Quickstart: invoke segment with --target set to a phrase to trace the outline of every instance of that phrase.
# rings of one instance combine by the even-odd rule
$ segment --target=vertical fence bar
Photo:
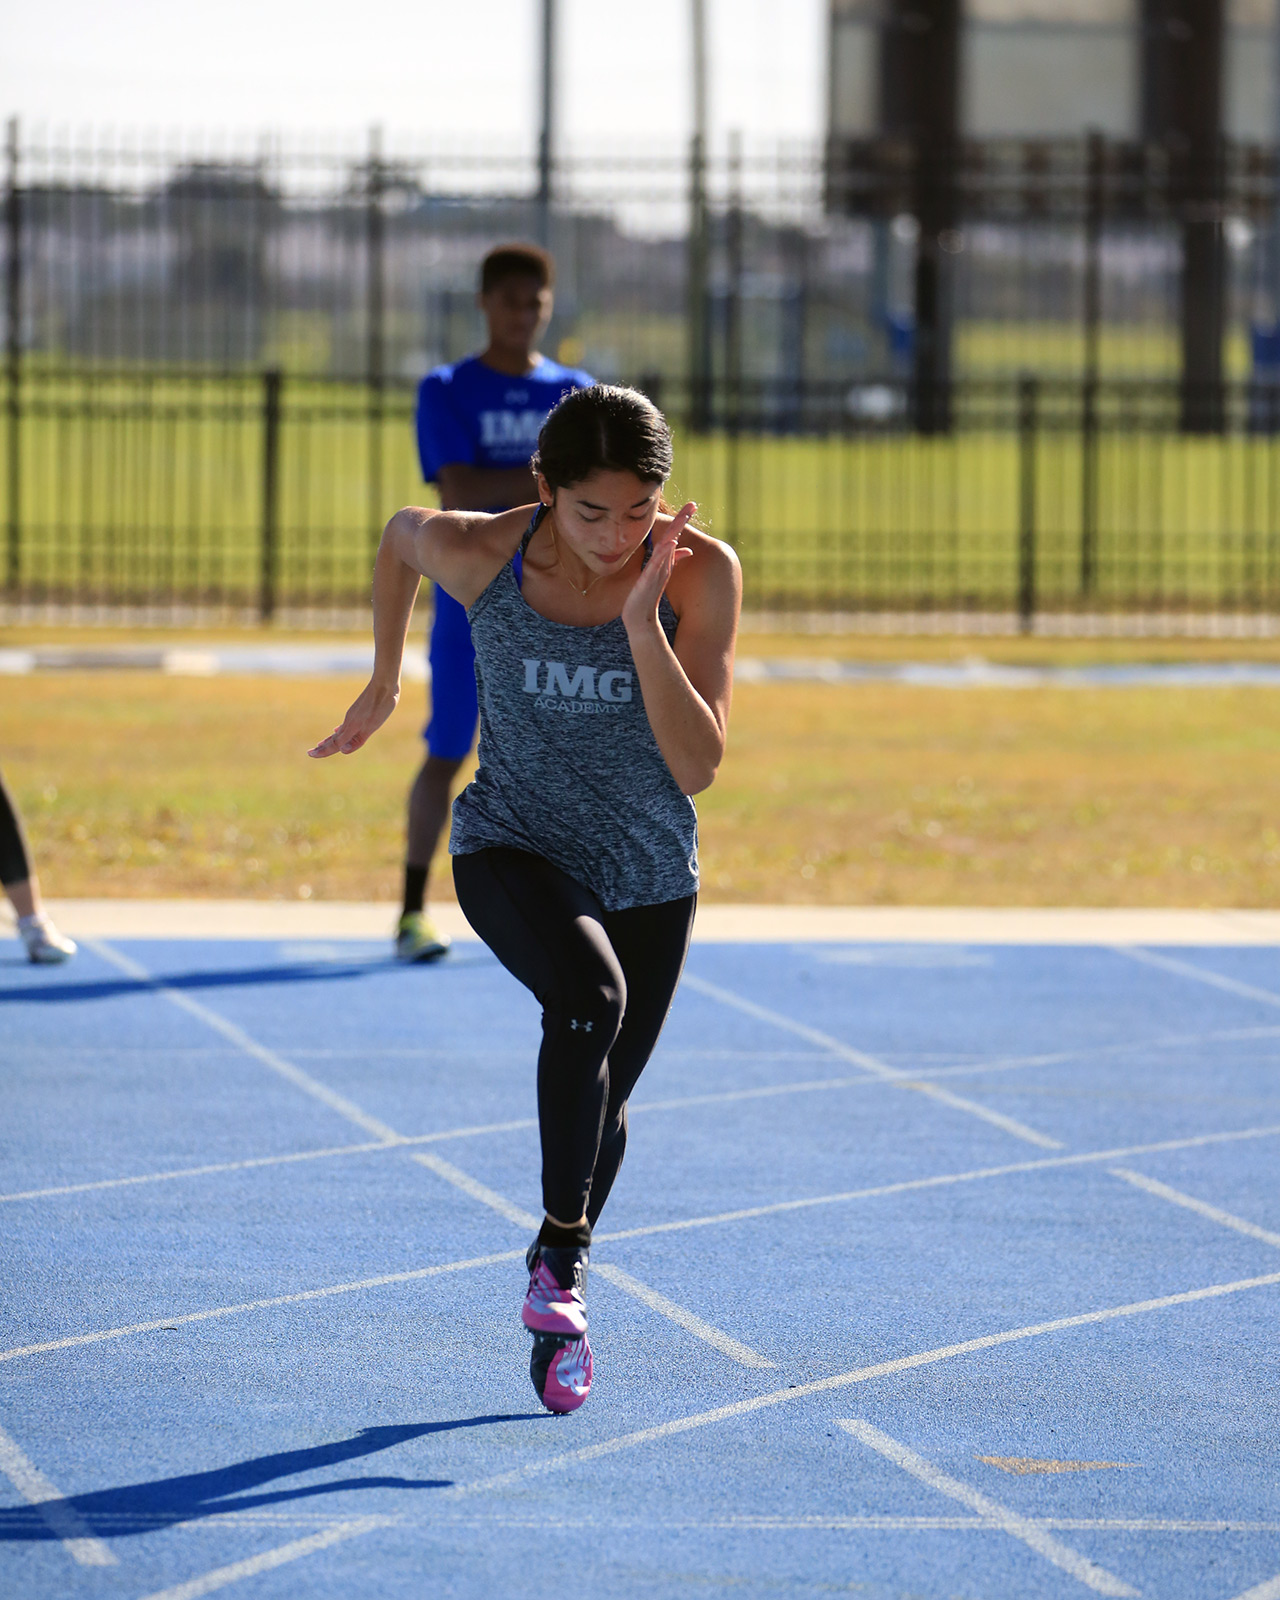
[[[743,387],[744,383],[742,299],[744,255],[744,231],[741,133],[735,130],[730,134],[728,176],[728,205],[726,245],[727,267],[724,325],[724,366],[729,444],[726,516],[728,541],[737,545],[741,532],[739,525],[741,504],[740,481],[741,455],[740,438],[743,420]]]
[[[281,405],[283,378],[281,370],[273,367],[263,372],[262,411],[262,490],[259,599],[259,621],[264,624],[272,623],[277,606],[280,561],[279,542],[280,458]]]
[[[711,332],[708,302],[710,251],[706,172],[708,108],[705,0],[691,0],[691,46],[693,89],[693,130],[689,154],[689,231],[687,249],[686,311],[688,348],[689,426],[693,432],[707,432],[711,424],[711,394],[712,372]]]
[[[537,227],[540,244],[548,250],[551,246],[551,221],[553,201],[556,92],[556,0],[541,0],[540,121],[538,149]]]
[[[7,471],[6,520],[6,591],[10,602],[17,602],[21,586],[22,557],[21,494],[21,412],[22,222],[21,192],[19,185],[19,120],[15,115],[7,125],[6,160],[7,170],[5,216],[7,263],[5,293],[6,315],[6,467]]]
[[[689,426],[692,432],[707,432],[711,425],[712,361],[711,330],[708,301],[709,289],[710,243],[706,185],[706,154],[704,136],[696,132],[691,141],[689,162],[690,218],[687,257],[686,313],[687,321],[689,392]]]
[[[1018,605],[1019,629],[1026,635],[1033,630],[1036,605],[1036,471],[1038,408],[1038,381],[1026,374],[1020,379],[1018,412],[1019,456]]]
[[[368,506],[368,523],[371,552],[376,549],[384,516],[383,487],[383,429],[385,370],[385,224],[383,204],[384,173],[382,159],[381,128],[370,129],[367,188],[366,227],[367,266]]]
[[[1081,523],[1079,589],[1082,597],[1091,596],[1096,588],[1098,519],[1098,444],[1097,401],[1100,361],[1101,300],[1101,272],[1100,253],[1103,212],[1103,182],[1105,151],[1103,135],[1091,130],[1087,139],[1084,243],[1085,249],[1083,296],[1083,373],[1081,435]]]

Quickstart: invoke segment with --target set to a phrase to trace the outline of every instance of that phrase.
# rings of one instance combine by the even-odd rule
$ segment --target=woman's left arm
[[[737,558],[729,547],[698,532],[684,532],[695,507],[687,504],[655,541],[650,559],[633,588],[622,611],[646,712],[658,746],[681,791],[692,796],[712,784],[724,753],[731,696],[733,659],[741,597],[741,575]],[[670,581],[670,596],[679,616],[674,645],[669,643],[658,616],[659,602]]]

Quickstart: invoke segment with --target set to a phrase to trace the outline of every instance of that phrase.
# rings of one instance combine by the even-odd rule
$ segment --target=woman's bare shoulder
[[[675,568],[669,586],[669,592],[688,594],[725,591],[734,592],[740,587],[740,563],[735,551],[729,544],[712,536],[695,525],[689,525],[682,531],[679,541],[680,546],[691,551],[693,558],[682,560]],[[669,525],[671,518],[662,516],[658,522]]]

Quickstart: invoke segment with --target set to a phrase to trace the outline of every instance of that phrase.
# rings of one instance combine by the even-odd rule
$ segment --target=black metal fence
[[[545,238],[559,259],[558,305],[546,348],[608,379],[646,373],[671,381],[821,383],[910,374],[921,177],[894,141],[771,144],[733,139],[704,152],[654,140],[642,148],[567,149],[555,162],[551,202],[542,204],[533,152],[384,139],[310,141],[269,136],[69,136],[10,124],[3,164],[3,324],[6,347],[31,360],[74,365],[144,364],[231,372],[278,366],[288,374],[377,383],[409,378],[472,347],[481,332],[473,298],[478,260],[492,243],[515,236]],[[1228,374],[1248,376],[1252,327],[1277,324],[1276,167],[1271,149],[1230,143],[1218,155],[1212,205],[1190,204],[1168,150],[1094,139],[1048,142],[991,141],[959,150],[953,175],[956,221],[943,232],[950,375],[1173,376],[1180,368],[1180,294],[1189,217],[1218,240]]]
[[[66,139],[26,130],[9,126],[0,249],[5,354],[0,469],[4,599],[9,613],[347,619],[366,596],[372,546],[388,509],[423,497],[409,420],[415,379],[476,345],[475,270],[484,249],[503,237],[542,236],[558,256],[557,312],[544,348],[607,379],[634,380],[658,397],[677,427],[677,486],[744,555],[748,604],[758,610],[1039,620],[1271,614],[1277,595],[1280,260],[1274,151],[1235,145],[1220,150],[1212,207],[1189,210],[1165,151],[1088,140],[966,147],[956,165],[957,224],[932,240],[947,256],[949,379],[925,397],[912,357],[911,284],[921,245],[915,180],[889,144],[570,151],[557,161],[547,199],[530,152],[440,148],[384,141]],[[1227,381],[1190,388],[1179,294],[1190,227],[1215,233]]]
[[[1280,400],[1276,390],[1239,385],[1221,391],[1222,433],[1198,437],[1179,431],[1180,386],[1173,381],[1094,385],[1027,378],[955,385],[949,433],[924,437],[910,428],[910,389],[889,379],[838,385],[747,382],[713,391],[708,426],[688,426],[693,398],[684,384],[653,386],[676,426],[675,492],[696,499],[711,530],[735,544],[743,558],[747,603],[754,611],[1001,615],[1026,628],[1046,613],[1080,621],[1152,615],[1280,612]],[[429,497],[418,473],[411,422],[413,386],[394,382],[376,388],[266,371],[232,375],[28,367],[6,397],[2,487],[8,615],[30,612],[109,616],[346,619],[366,602],[373,547],[390,510]]]

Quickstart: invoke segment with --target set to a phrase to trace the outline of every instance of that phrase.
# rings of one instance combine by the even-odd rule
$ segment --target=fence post
[[[712,358],[711,347],[711,325],[708,302],[710,254],[709,223],[706,187],[706,153],[703,135],[695,132],[691,141],[689,162],[690,218],[687,257],[686,311],[688,336],[689,426],[693,432],[708,432],[711,425]]]
[[[1101,298],[1101,270],[1100,255],[1104,197],[1105,143],[1102,134],[1094,130],[1087,135],[1085,217],[1085,265],[1083,289],[1083,327],[1084,343],[1081,444],[1081,530],[1079,586],[1082,597],[1092,595],[1096,584],[1098,500],[1098,452],[1097,397],[1100,363]]]
[[[726,505],[726,532],[728,540],[736,546],[740,537],[741,435],[743,423],[743,392],[744,380],[743,337],[744,213],[741,133],[735,129],[730,135],[728,167],[728,209],[726,235],[727,277],[724,323],[724,365],[729,453]]]
[[[1020,631],[1025,634],[1032,632],[1036,605],[1036,472],[1038,380],[1025,374],[1019,382],[1018,432],[1019,436],[1019,526],[1018,549],[1018,610]]]
[[[262,415],[262,488],[259,608],[259,620],[268,625],[273,619],[276,607],[279,569],[279,474],[282,374],[280,368],[270,368],[263,372]]]
[[[6,319],[6,592],[10,602],[17,602],[21,586],[21,399],[22,235],[21,192],[19,186],[19,122],[16,116],[8,121],[7,134],[5,226],[6,236],[6,280],[5,291]]]
[[[383,430],[385,367],[385,238],[383,199],[385,179],[382,157],[381,129],[375,125],[370,131],[366,216],[367,256],[367,316],[368,454],[367,459],[370,551],[376,551],[385,512],[383,500]]]

